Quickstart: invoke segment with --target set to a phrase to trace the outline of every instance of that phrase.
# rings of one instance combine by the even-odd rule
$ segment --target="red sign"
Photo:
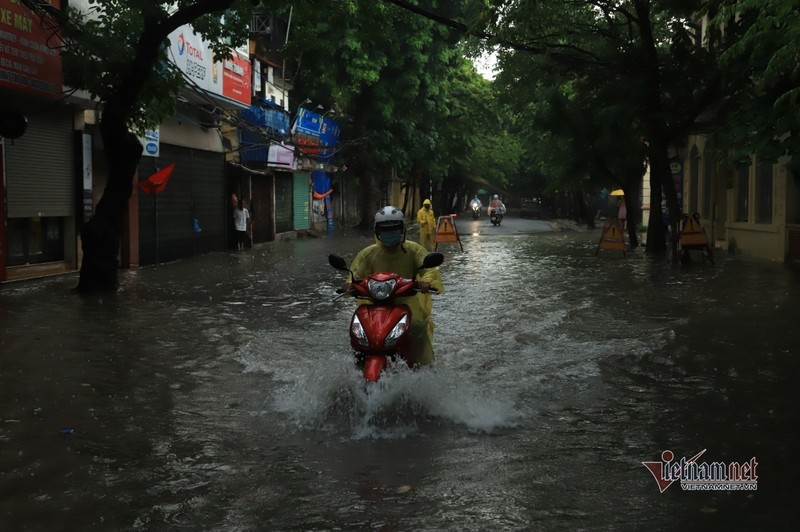
[[[5,178],[3,174],[3,170],[4,166],[3,161],[3,149],[0,145],[0,281],[6,281],[6,215],[5,200],[4,196],[5,192]]]
[[[17,0],[0,0],[0,87],[7,87],[18,91],[58,98],[62,93],[62,77],[61,58],[59,52],[61,41],[51,27],[43,28],[40,17],[34,14]]]
[[[249,106],[251,101],[251,65],[248,57],[243,57],[238,53],[234,51],[231,58],[223,60],[222,64],[223,68],[223,96],[245,104]]]

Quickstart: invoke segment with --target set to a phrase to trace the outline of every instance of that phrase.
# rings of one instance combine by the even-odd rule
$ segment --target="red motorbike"
[[[374,382],[379,380],[381,374],[390,360],[401,359],[408,363],[411,359],[409,334],[412,324],[411,310],[408,306],[397,302],[397,298],[412,296],[420,291],[417,281],[404,278],[392,272],[378,272],[361,279],[355,278],[342,257],[331,254],[328,262],[336,269],[350,272],[352,280],[347,291],[337,290],[340,296],[347,294],[359,299],[368,300],[372,304],[360,304],[356,309],[351,320],[350,329],[350,338],[357,365],[362,371],[366,381]],[[434,252],[426,256],[420,269],[438,267],[443,261],[443,254]]]

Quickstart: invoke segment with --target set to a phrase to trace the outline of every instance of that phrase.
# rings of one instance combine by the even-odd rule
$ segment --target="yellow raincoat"
[[[438,268],[418,270],[428,252],[424,247],[412,241],[407,241],[389,248],[378,242],[365,248],[357,254],[350,266],[354,276],[360,279],[377,272],[393,272],[403,277],[430,283],[431,287],[443,293],[444,289]],[[432,344],[434,323],[431,318],[432,304],[430,293],[419,293],[411,297],[398,299],[399,303],[408,304],[412,314],[411,342],[415,360],[409,362],[423,365],[430,364],[434,359]]]
[[[433,238],[435,227],[435,218],[432,206],[426,209],[424,205],[431,205],[431,201],[427,199],[423,201],[423,207],[417,212],[417,220],[419,224],[420,238],[420,244],[427,249],[432,251],[434,249]]]

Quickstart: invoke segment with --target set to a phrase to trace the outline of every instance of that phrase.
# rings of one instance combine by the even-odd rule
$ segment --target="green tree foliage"
[[[518,111],[530,117],[529,139],[538,143],[545,173],[557,172],[558,183],[571,182],[575,187],[630,184],[641,174],[643,148],[650,165],[653,197],[647,245],[649,251],[663,251],[665,242],[661,219],[661,190],[665,192],[673,224],[681,214],[670,176],[667,152],[689,132],[697,117],[719,96],[721,84],[714,56],[718,47],[699,47],[695,14],[702,4],[694,1],[606,0],[595,1],[523,0],[512,2],[496,1],[497,42],[505,43],[499,58],[503,73],[498,79]]]
[[[506,191],[512,182],[519,180],[521,173],[521,163],[524,150],[522,141],[512,133],[514,119],[509,109],[500,102],[493,83],[476,73],[472,63],[462,57],[448,80],[444,83],[440,105],[435,114],[430,117],[429,125],[436,130],[438,140],[437,149],[429,161],[422,159],[419,164],[428,163],[430,173],[443,181],[444,202],[446,207],[459,207],[461,202],[474,194],[477,188],[483,187],[497,191]]]
[[[298,59],[299,69],[295,80],[295,92],[299,99],[307,98],[336,108],[344,127],[343,140],[350,147],[342,152],[353,175],[357,176],[362,192],[362,225],[368,225],[377,207],[379,183],[395,172],[412,180],[420,175],[438,182],[453,173],[465,173],[458,163],[469,164],[458,156],[468,152],[476,161],[483,146],[468,133],[476,127],[469,122],[488,101],[478,102],[470,90],[479,88],[476,72],[468,70],[458,44],[464,34],[390,2],[345,0],[329,3],[322,10],[318,2],[307,0],[292,3],[292,32],[286,53]],[[448,17],[472,20],[479,17],[483,1],[427,2],[426,7]],[[470,95],[469,102],[459,96]]]
[[[800,0],[743,0],[724,2],[711,21],[711,27],[725,28],[724,36],[731,46],[721,54],[721,62],[728,77],[735,80],[750,80],[745,84],[730,83],[732,88],[719,103],[716,110],[717,118],[713,123],[718,145],[725,148],[718,155],[733,162],[747,160],[753,153],[760,159],[773,162],[783,155],[796,155],[800,153],[800,41]]]

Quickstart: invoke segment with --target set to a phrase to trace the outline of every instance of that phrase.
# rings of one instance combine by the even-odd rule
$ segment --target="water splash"
[[[515,426],[521,416],[510,399],[491,395],[477,386],[463,380],[462,376],[439,368],[425,368],[413,371],[401,364],[393,364],[377,383],[366,383],[358,370],[338,354],[330,354],[313,367],[297,368],[295,379],[288,379],[273,395],[273,408],[286,416],[296,427],[306,430],[324,430],[352,439],[399,439],[425,431],[427,426],[459,424],[471,431],[488,432]]]

